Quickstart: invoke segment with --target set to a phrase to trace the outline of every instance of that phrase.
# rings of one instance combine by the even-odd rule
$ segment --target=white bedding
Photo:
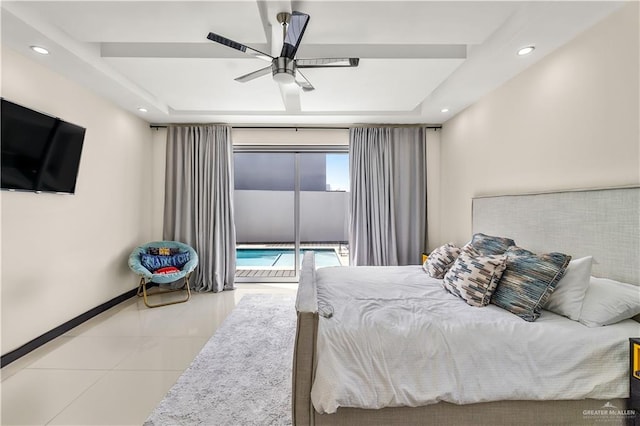
[[[501,400],[550,400],[591,398],[604,399],[628,397],[628,337],[640,336],[640,324],[630,319],[608,327],[590,328],[547,311],[532,324],[492,304],[483,308],[472,307],[443,289],[441,281],[430,278],[420,266],[387,267],[323,268],[317,270],[318,309],[321,313],[317,341],[317,368],[310,399],[319,413],[334,413],[338,407],[380,408],[394,406],[418,406],[444,401],[463,404]]]

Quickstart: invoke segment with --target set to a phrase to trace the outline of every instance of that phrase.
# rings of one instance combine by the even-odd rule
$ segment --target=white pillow
[[[543,309],[565,316],[575,321],[579,320],[584,298],[590,281],[592,262],[592,257],[588,256],[570,261],[563,277],[558,283]]]
[[[589,327],[598,327],[613,324],[631,318],[640,313],[640,287],[608,279],[591,277],[589,286],[584,299],[579,321],[583,324]]]

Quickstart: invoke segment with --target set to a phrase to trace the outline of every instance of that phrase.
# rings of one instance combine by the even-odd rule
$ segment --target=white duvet
[[[340,407],[379,408],[395,406],[418,406],[444,401],[463,404],[501,400],[550,400],[591,398],[604,399],[628,397],[628,337],[640,336],[640,324],[630,319],[608,327],[588,328],[579,323],[546,311],[532,324],[492,304],[483,308],[472,307],[443,289],[441,281],[430,278],[419,266],[395,267],[322,268],[317,270],[318,308],[321,314],[319,321],[316,374],[311,393],[314,408],[321,413],[333,413]]]

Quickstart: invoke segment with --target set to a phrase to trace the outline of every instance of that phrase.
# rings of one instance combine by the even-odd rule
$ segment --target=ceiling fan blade
[[[266,67],[258,70],[241,76],[234,79],[235,81],[242,82],[247,82],[254,79],[270,73],[272,69],[270,65]]]
[[[295,81],[303,90],[304,91],[311,91],[315,89],[308,80],[301,72],[297,71],[296,74]]]
[[[359,58],[317,58],[315,59],[296,59],[296,64],[297,68],[318,68],[341,67],[357,67],[359,63]]]
[[[296,85],[290,84],[279,84],[279,87],[284,107],[287,113],[298,113],[301,111],[300,94],[298,89]]]
[[[248,54],[257,58],[265,60],[270,62],[273,58],[272,56],[227,38],[214,33],[210,32],[206,38],[210,40],[240,51]]]
[[[282,50],[280,55],[292,59],[294,58],[303,35],[309,20],[310,16],[301,12],[293,11],[290,18]]]

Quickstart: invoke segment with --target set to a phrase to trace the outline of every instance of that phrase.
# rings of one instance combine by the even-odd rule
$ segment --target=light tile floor
[[[297,284],[237,284],[237,290],[218,293],[195,293],[189,302],[152,309],[145,307],[141,299],[134,297],[101,314],[3,368],[1,372],[0,392],[1,396],[0,417],[2,425],[141,425],[243,296],[250,293],[281,293],[296,294]],[[175,294],[160,297],[175,297]]]

